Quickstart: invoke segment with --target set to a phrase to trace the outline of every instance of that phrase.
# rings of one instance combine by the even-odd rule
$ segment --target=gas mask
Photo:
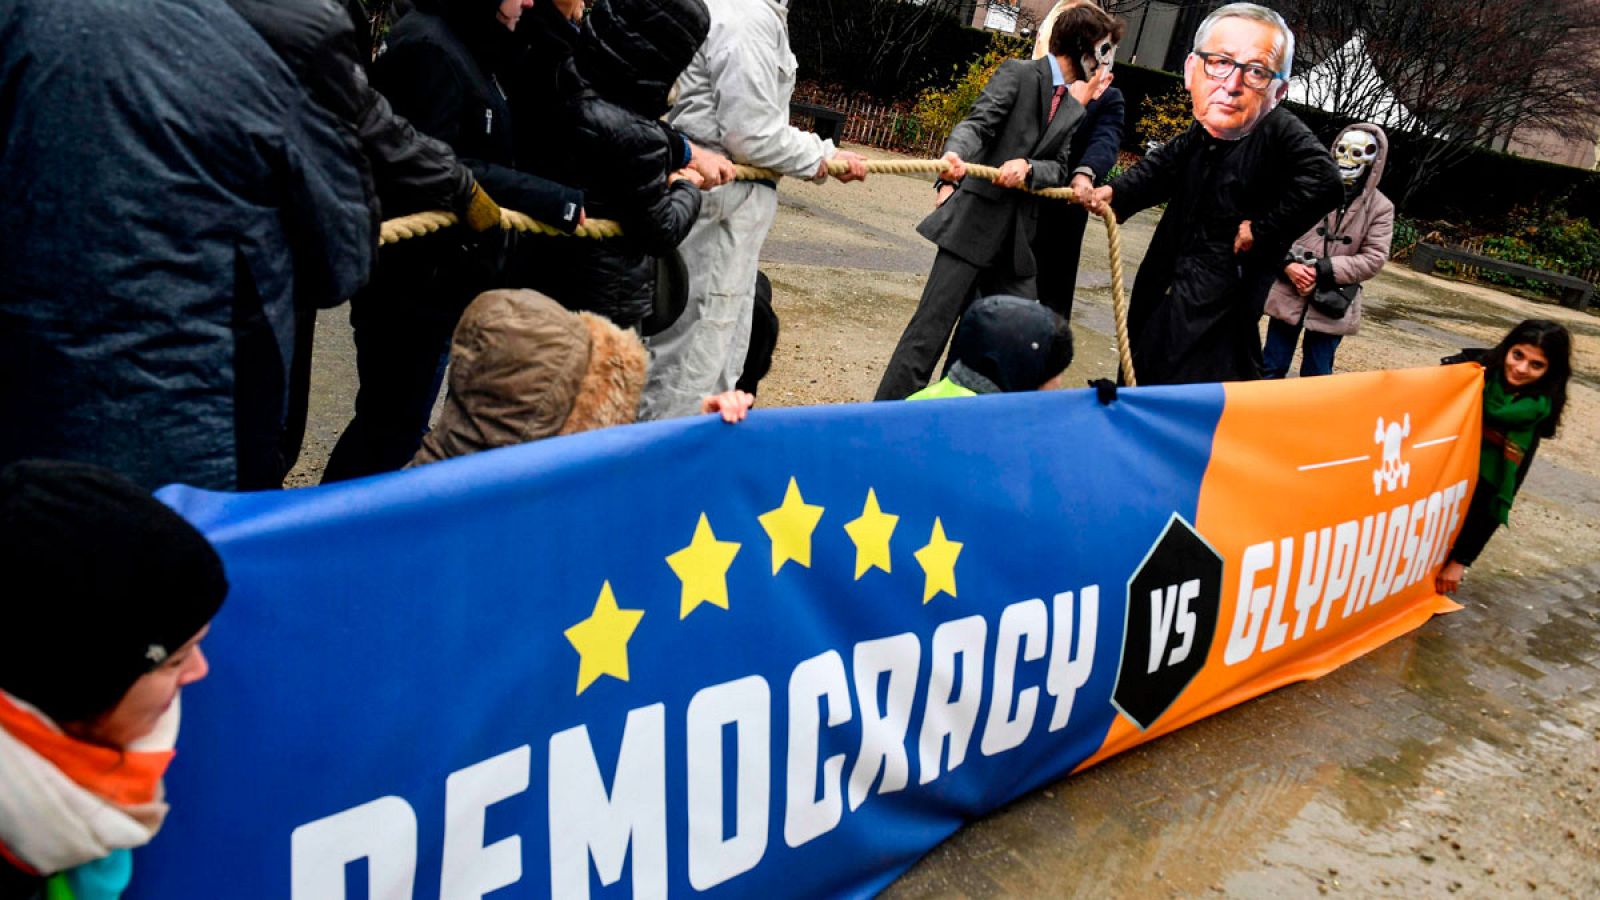
[[[1342,180],[1346,186],[1354,185],[1375,161],[1378,153],[1378,142],[1372,134],[1359,130],[1352,130],[1344,133],[1334,148],[1334,155]]]
[[[1095,44],[1091,53],[1081,56],[1078,61],[1086,79],[1095,76],[1102,67],[1109,69],[1113,66],[1117,46],[1108,35]]]

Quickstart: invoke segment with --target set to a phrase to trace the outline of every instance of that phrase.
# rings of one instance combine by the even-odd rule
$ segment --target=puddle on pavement
[[[1033,896],[1261,895],[1349,889],[1364,894],[1527,891],[1525,880],[1578,896],[1600,894],[1600,830],[1584,799],[1600,804],[1600,733],[1583,724],[1600,718],[1595,672],[1600,660],[1599,594],[1552,582],[1475,572],[1459,613],[1436,620],[1320,680],[1286,688],[1181,730],[1028,797],[968,828],[929,855],[886,893],[887,897],[1024,895]]]

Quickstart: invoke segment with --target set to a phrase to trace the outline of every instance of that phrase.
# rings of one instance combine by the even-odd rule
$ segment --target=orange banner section
[[[1354,374],[1294,381],[1230,384],[1198,502],[1196,530],[1223,561],[1221,611],[1205,665],[1147,731],[1119,715],[1101,747],[1080,769],[1141,743],[1286,684],[1316,678],[1418,626],[1432,616],[1461,608],[1434,590],[1434,578],[1456,536],[1476,481],[1481,422],[1482,369],[1470,365]]]

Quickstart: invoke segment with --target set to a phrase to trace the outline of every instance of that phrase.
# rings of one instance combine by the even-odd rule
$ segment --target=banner
[[[1431,586],[1477,479],[1481,369],[1459,366],[1264,383],[1130,389],[1105,406],[1089,391],[759,411],[737,426],[705,416],[560,438],[328,488],[243,496],[169,488],[161,495],[213,538],[234,588],[206,643],[212,675],[186,692],[182,740],[168,782],[172,813],[153,845],[137,854],[133,898],[476,898],[482,896],[828,896],[873,894],[964,822],[1105,757],[1288,682],[1318,676],[1455,606]]]

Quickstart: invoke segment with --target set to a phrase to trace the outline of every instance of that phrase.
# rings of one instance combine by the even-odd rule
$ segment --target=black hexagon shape
[[[1224,559],[1176,512],[1129,581],[1123,647],[1113,699],[1114,706],[1142,730],[1147,730],[1174,702],[1205,664],[1218,622]]]

